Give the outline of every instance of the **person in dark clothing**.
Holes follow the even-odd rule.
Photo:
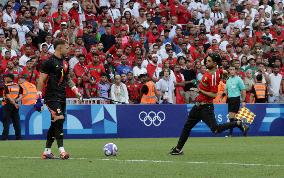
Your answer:
[[[69,75],[69,67],[68,62],[64,60],[69,51],[68,45],[66,41],[61,39],[59,39],[54,42],[55,53],[47,60],[43,62],[41,67],[39,79],[37,87],[39,99],[35,105],[36,110],[41,111],[42,107],[39,103],[41,103],[42,93],[46,80],[47,82],[44,100],[51,114],[51,125],[48,131],[47,136],[46,147],[42,155],[42,159],[53,159],[55,158],[51,151],[51,147],[55,139],[57,140],[57,144],[60,152],[60,159],[69,159],[69,154],[64,150],[63,143],[63,124],[66,117],[65,113],[66,109],[66,85],[68,84],[69,86],[76,95],[78,99],[82,100],[82,95],[80,94],[78,89],[73,82]]]
[[[111,26],[106,26],[106,34],[104,34],[102,35],[100,40],[103,44],[104,48],[103,52],[107,52],[115,43],[115,36],[111,34]]]

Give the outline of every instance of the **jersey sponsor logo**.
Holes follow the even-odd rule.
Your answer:
[[[165,113],[162,111],[157,112],[157,113],[153,111],[151,111],[148,113],[144,111],[141,111],[139,114],[139,120],[144,123],[144,125],[148,127],[152,126],[152,125],[157,127],[161,125],[164,120],[165,122],[166,117]]]

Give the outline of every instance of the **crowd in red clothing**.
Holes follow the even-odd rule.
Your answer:
[[[248,94],[255,81],[255,77],[257,73],[261,72],[269,90],[269,95],[280,97],[276,100],[281,102],[284,89],[284,83],[282,79],[284,72],[283,62],[284,56],[283,46],[284,36],[283,0],[232,0],[228,1],[200,0],[122,0],[80,0],[76,1],[64,0],[35,0],[25,1],[9,0],[0,7],[0,74],[13,73],[17,82],[19,76],[23,76],[29,81],[36,84],[42,62],[50,57],[54,52],[52,41],[57,38],[65,39],[69,44],[70,51],[66,59],[70,67],[70,75],[84,96],[88,98],[102,97],[108,97],[115,75],[121,75],[121,82],[126,84],[128,91],[130,103],[135,103],[139,102],[141,83],[139,75],[146,74],[157,84],[163,77],[163,70],[170,70],[169,80],[173,83],[175,96],[174,103],[182,104],[191,101],[192,89],[196,88],[205,70],[203,60],[209,53],[218,53],[222,59],[219,67],[225,69],[233,62],[246,85]],[[67,97],[74,97],[72,91],[67,88]],[[274,66],[278,66],[279,70],[273,70]],[[166,87],[160,83],[160,87]]]

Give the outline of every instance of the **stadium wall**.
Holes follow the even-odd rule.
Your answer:
[[[64,125],[65,138],[144,138],[167,137],[178,137],[180,133],[187,116],[188,111],[192,108],[193,105],[67,105],[67,120]],[[284,104],[256,104],[246,106],[257,115],[248,132],[250,136],[284,136]],[[24,139],[44,139],[50,124],[50,114],[46,108],[42,113],[35,112],[32,106],[20,106],[20,113],[22,133]],[[191,136],[214,136],[209,129],[204,123],[200,122],[196,126],[192,131]],[[217,122],[222,123],[227,122],[227,105],[215,105],[215,113]],[[13,139],[14,130],[11,123],[10,128],[10,135]],[[241,134],[239,130],[236,128],[234,132],[237,136]],[[0,106],[0,115],[2,120],[2,109]],[[0,124],[0,133],[3,129],[2,124]],[[227,133],[225,133],[217,136],[223,136]]]

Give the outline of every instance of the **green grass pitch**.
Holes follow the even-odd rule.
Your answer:
[[[284,177],[284,137],[238,137],[228,138],[215,137],[211,138],[190,138],[184,148],[185,155],[181,156],[171,156],[167,154],[172,146],[177,142],[177,138],[147,139],[101,139],[79,140],[65,140],[65,148],[71,155],[71,160],[41,160],[40,156],[43,150],[44,141],[6,141],[0,142],[0,177],[26,177],[33,178],[54,177],[58,178],[69,177],[128,177],[132,178],[145,177],[159,177],[163,178],[167,177],[172,178],[180,177],[184,178],[191,177],[258,177]],[[118,156],[114,157],[105,157],[102,150],[104,143],[113,142],[118,146],[119,152]],[[53,153],[58,156],[58,149],[53,147]]]

